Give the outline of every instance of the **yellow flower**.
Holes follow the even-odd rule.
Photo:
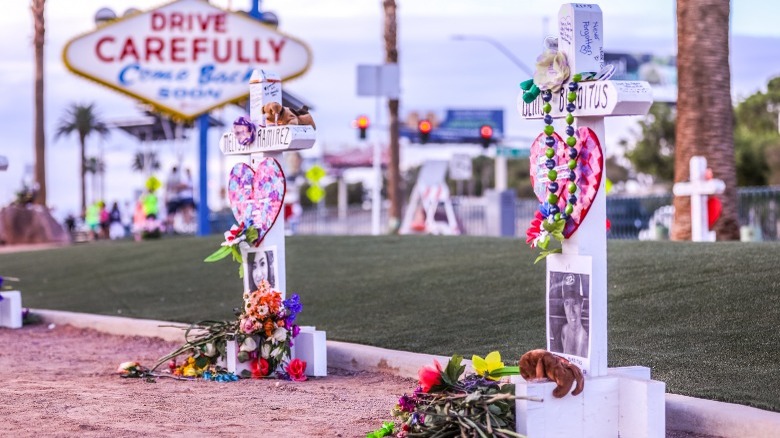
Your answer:
[[[493,351],[487,355],[484,359],[476,355],[472,355],[472,364],[477,374],[492,380],[498,380],[498,378],[490,377],[490,373],[493,371],[504,367],[504,363],[501,361],[501,357],[499,351]]]

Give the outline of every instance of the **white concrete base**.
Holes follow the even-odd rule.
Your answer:
[[[516,400],[516,431],[531,438],[576,437],[608,438],[613,437],[652,438],[665,438],[665,383],[649,379],[649,369],[643,367],[611,368],[606,376],[586,377],[584,391],[576,396],[568,395],[562,398],[554,398],[551,393],[556,386],[555,382],[528,382],[519,377],[513,379],[516,386],[516,395],[538,398],[543,401]]]
[[[301,326],[301,331],[294,340],[294,344],[291,350],[291,358],[297,358],[307,363],[305,374],[312,377],[322,377],[327,376],[327,360],[326,333],[323,331],[318,331],[314,326]],[[228,340],[226,344],[226,358],[218,361],[219,365],[225,367],[228,372],[234,373],[240,376],[244,369],[251,372],[250,365],[250,361],[240,362],[237,357],[239,352],[240,345],[234,340]]]
[[[294,340],[294,344],[291,350],[291,357],[299,359],[306,362],[307,366],[305,372],[307,376],[320,377],[327,376],[327,359],[326,336],[325,331],[320,331],[312,326],[300,326],[301,331]]]
[[[250,365],[250,361],[242,362],[239,361],[237,356],[239,352],[240,345],[234,340],[227,340],[225,350],[226,356],[224,360],[220,358],[218,361],[219,366],[224,366],[228,372],[241,376],[242,371],[246,370],[251,372]]]
[[[15,329],[22,328],[22,308],[21,293],[18,291],[6,291],[0,293],[3,299],[0,302],[0,327],[5,327]]]

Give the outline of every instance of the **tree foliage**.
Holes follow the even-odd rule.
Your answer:
[[[653,103],[647,116],[639,122],[638,131],[634,131],[636,142],[632,147],[627,139],[620,140],[620,144],[627,149],[626,156],[635,171],[653,176],[658,182],[672,182],[674,177],[674,147],[676,130],[675,113],[674,108],[666,103]]]
[[[739,102],[734,109],[734,142],[737,182],[739,186],[758,186],[780,184],[780,135],[778,125],[780,113],[780,76],[769,80],[766,92],[759,91]],[[647,117],[639,122],[638,129],[633,131],[637,142],[632,145],[628,139],[622,139],[619,143],[627,149],[626,156],[635,171],[651,175],[659,182],[671,182],[674,174],[674,143],[676,122],[674,106],[663,103],[653,104]]]

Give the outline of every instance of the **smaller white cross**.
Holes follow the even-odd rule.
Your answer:
[[[715,233],[709,230],[707,204],[707,199],[708,195],[720,194],[724,192],[725,188],[724,181],[717,179],[707,179],[706,175],[707,163],[706,158],[701,156],[693,156],[690,160],[690,181],[677,183],[673,185],[673,192],[675,196],[691,196],[691,209],[692,241],[698,242],[707,241],[715,241]]]

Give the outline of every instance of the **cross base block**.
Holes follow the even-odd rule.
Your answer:
[[[320,377],[327,376],[326,332],[318,330],[312,326],[300,326],[301,331],[293,341],[294,345],[291,349],[291,358],[297,358],[307,363],[305,374],[312,377]],[[225,349],[226,357],[218,361],[219,365],[225,367],[227,371],[239,375],[245,370],[250,371],[250,361],[242,362],[238,360],[238,356],[240,345],[234,340],[228,340]]]
[[[531,438],[574,437],[614,437],[661,438],[665,437],[665,383],[651,380],[649,368],[643,367],[609,368],[606,376],[586,377],[584,391],[576,396],[568,395],[562,398],[554,398],[551,393],[556,386],[555,382],[528,382],[518,376],[513,379],[516,386],[516,395],[540,398],[541,402],[525,400],[516,400],[516,431]]]
[[[3,298],[0,302],[0,327],[5,327],[15,329],[21,328],[23,324],[22,321],[22,308],[21,293],[18,291],[6,291],[4,292],[0,292],[0,296]]]

